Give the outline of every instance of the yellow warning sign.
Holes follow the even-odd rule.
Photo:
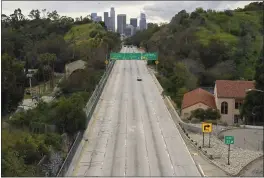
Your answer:
[[[202,123],[202,132],[207,133],[213,132],[212,131],[212,123]]]
[[[159,64],[159,61],[156,60],[155,63],[156,65]]]
[[[105,60],[105,64],[108,64],[108,60]]]

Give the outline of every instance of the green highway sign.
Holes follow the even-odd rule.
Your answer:
[[[224,136],[225,144],[230,145],[230,144],[234,144],[234,136],[225,136],[225,138]]]
[[[141,60],[141,53],[110,53],[110,58],[114,60]]]
[[[115,60],[119,59],[123,59],[124,53],[110,53],[110,58]]]
[[[157,60],[157,53],[142,53],[142,60]]]
[[[110,53],[110,59],[115,60],[157,60],[157,54],[155,53]]]
[[[141,60],[141,53],[124,53],[125,55],[124,56],[125,60]]]

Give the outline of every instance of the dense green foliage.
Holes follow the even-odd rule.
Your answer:
[[[97,69],[99,65],[102,69],[106,55],[112,50],[116,50],[120,44],[118,33],[106,32],[104,22],[94,23],[87,17],[76,18],[75,20],[70,17],[60,16],[56,11],[48,12],[44,9],[42,11],[36,10],[32,10],[28,16],[30,19],[26,18],[20,9],[16,9],[13,14],[9,15],[2,14],[2,47],[1,51],[2,55],[2,70],[2,76],[3,74],[2,80],[10,82],[2,84],[2,98],[1,102],[2,106],[2,115],[12,112],[17,106],[18,102],[22,99],[24,92],[24,87],[28,87],[29,83],[23,72],[24,68],[27,74],[28,69],[38,69],[32,80],[33,86],[42,81],[53,80],[53,72],[64,72],[65,64],[79,59],[89,61],[90,68]],[[14,58],[13,62],[4,62],[9,60]]]
[[[244,103],[241,109],[241,113],[246,119],[246,124],[252,124],[263,125],[264,121],[264,92],[254,91],[252,91],[247,94],[247,95]],[[257,62],[256,68],[255,79],[255,87],[256,89],[264,91],[264,59],[263,48],[262,50],[259,59]]]
[[[121,41],[118,33],[107,32],[103,22],[93,23],[88,17],[72,19],[73,18],[58,15],[56,11],[50,13],[43,9],[42,13],[38,10],[32,10],[29,15],[30,20],[24,16],[20,9],[16,9],[10,16],[2,15],[2,58],[1,62],[2,66],[2,115],[12,113],[23,98],[25,87],[28,87],[28,83],[26,76],[28,69],[38,69],[37,73],[33,75],[32,82],[33,86],[43,81],[50,81],[53,86],[54,72],[64,72],[65,64],[78,60],[84,60],[87,64],[84,69],[75,71],[66,79],[60,85],[64,95],[50,103],[39,102],[36,108],[23,112],[19,112],[12,115],[8,120],[4,121],[5,128],[2,128],[2,176],[23,176],[32,177],[42,175],[37,164],[44,155],[50,156],[51,150],[60,151],[64,151],[62,141],[62,134],[67,133],[70,139],[75,135],[77,131],[84,130],[87,120],[86,114],[83,110],[92,92],[103,73],[105,66],[104,61],[111,51],[119,50]]]
[[[32,109],[25,112],[20,112],[12,116],[8,121],[12,125],[17,127],[15,128],[24,128],[28,127],[30,130],[30,127],[37,123],[41,124],[56,125],[57,130],[61,134],[65,132],[69,134],[73,134],[77,132],[76,131],[84,129],[84,125],[86,118],[85,114],[83,109],[88,99],[89,95],[86,91],[82,93],[78,93],[72,94],[69,98],[61,97],[60,99],[49,104],[48,103],[40,102],[35,109]]]
[[[59,150],[61,146],[61,139],[60,135],[54,134],[30,134],[26,132],[15,130],[10,131],[3,128],[1,132],[2,136],[2,146],[1,151],[2,159],[1,157],[2,165],[2,176],[8,176],[12,177],[27,176],[33,177],[39,174],[40,171],[37,166],[36,166],[43,156],[49,154],[49,147],[51,146],[55,149]]]
[[[263,47],[263,35],[264,31],[263,26],[263,2],[255,2],[248,5],[243,9],[229,10],[222,12],[217,12],[211,9],[205,10],[198,8],[193,13],[187,13],[184,9],[173,17],[169,24],[160,26],[154,25],[149,26],[147,30],[138,33],[134,36],[126,40],[126,44],[131,44],[140,45],[145,48],[148,52],[158,52],[160,62],[158,66],[159,74],[159,79],[169,95],[180,105],[180,98],[181,94],[185,89],[190,90],[198,86],[209,87],[213,87],[216,79],[239,79],[250,80],[254,79],[256,62]],[[180,78],[176,69],[180,62],[184,64],[186,70]],[[181,80],[191,73],[194,75],[188,86]]]
[[[1,82],[2,80],[1,87],[1,92],[2,96],[1,103],[2,113],[5,112],[12,110],[12,107],[17,105],[17,103],[21,101],[24,95],[24,83],[25,79],[23,63],[17,60],[5,53],[1,57],[1,73],[2,77]]]

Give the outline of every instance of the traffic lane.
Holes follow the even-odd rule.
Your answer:
[[[142,94],[141,99],[141,103],[145,106],[142,106],[144,109],[142,113],[144,120],[144,125],[146,132],[145,132],[147,139],[147,145],[149,157],[149,161],[151,172],[151,176],[174,176],[174,169],[171,162],[170,157],[166,149],[166,145],[162,136],[160,128],[156,118],[152,111],[151,105],[150,100],[151,102],[151,98],[148,97],[149,87],[143,83],[145,79],[141,83],[141,91],[138,91]],[[140,66],[139,63],[143,63],[143,61],[135,61],[136,64],[139,69],[139,74],[143,79],[145,76],[146,74],[141,72]]]
[[[145,65],[145,64],[138,62],[142,77],[144,77],[144,85],[150,89],[145,92],[150,102],[149,106],[152,108],[152,112],[157,119],[158,124],[159,122],[159,127],[169,155],[176,174],[178,176],[200,176],[200,174],[181,136],[169,114],[162,98],[154,82]]]
[[[95,109],[94,113],[98,113],[95,115],[100,118],[104,117],[105,112],[107,108],[103,106],[107,104],[112,104],[112,101],[107,99],[107,97],[112,96],[116,89],[110,90],[114,87],[118,85],[115,84],[118,83],[118,78],[119,80],[117,69],[118,71],[118,66],[114,66],[108,80],[107,81],[104,89],[102,93],[101,98],[105,98],[105,100],[99,99],[98,103]],[[89,153],[85,153],[85,157],[84,159],[82,154],[84,151],[82,150],[84,150],[88,143],[84,141],[82,141],[77,150],[74,157],[73,161],[77,159],[77,162],[72,162],[70,167],[66,175],[72,176],[71,175],[75,176],[79,170],[79,175],[84,175],[84,173],[87,168],[87,166],[83,166],[79,163],[81,158],[81,157],[85,160],[89,160],[91,159]],[[94,122],[96,119],[94,115],[93,115],[89,124],[89,131],[87,127],[83,137],[88,138],[90,142],[91,141],[93,140],[92,145],[93,143],[96,138],[92,138],[98,131],[99,127],[92,127]],[[109,82],[111,81],[116,81],[114,82]],[[99,109],[101,109],[101,110],[99,113]]]
[[[128,64],[129,62],[129,72],[130,70],[129,77],[129,84],[130,84],[128,89],[129,97],[128,102],[127,125],[127,167],[126,176],[148,176],[150,175],[146,145],[145,136],[143,126],[142,118],[140,114],[140,102],[138,98],[140,97],[138,92],[138,83],[136,79],[137,77],[137,71],[135,67],[133,65],[134,61],[127,61]]]
[[[116,93],[112,97],[114,98],[115,102],[115,103],[112,109],[111,108],[112,112],[106,116],[111,118],[111,123],[109,123],[109,127],[111,128],[111,131],[105,144],[106,149],[104,157],[104,160],[102,164],[101,170],[101,174],[104,176],[110,176],[113,168],[113,163],[112,165],[114,154],[114,150],[115,150],[114,146],[116,141],[116,130],[118,126],[119,128],[117,121],[119,112],[118,108],[120,101],[121,92],[120,91],[120,84],[121,86],[124,80],[123,77],[123,72],[122,72],[124,67],[122,63],[120,61],[116,61],[116,65],[120,66],[118,72],[117,70],[119,77],[120,75],[120,82],[115,86],[118,88]],[[91,172],[89,176],[93,174],[94,176],[98,176],[92,172]]]
[[[127,96],[128,80],[128,74],[127,65],[126,61],[119,61],[117,62],[123,63],[123,69],[121,73],[122,77],[123,76],[121,85],[119,86],[120,90],[119,89],[120,94],[120,98],[118,99],[117,112],[117,121],[115,125],[116,126],[114,130],[115,130],[110,141],[112,143],[114,143],[112,152],[111,161],[110,163],[112,167],[110,172],[110,176],[123,176],[125,175],[126,153],[126,131],[127,133],[126,126],[127,105]]]
[[[157,117],[160,121],[159,122],[161,127],[160,127],[164,136],[164,139],[167,144],[168,149],[172,159],[174,167],[180,170],[176,172],[181,172],[183,173],[177,175],[195,176],[199,176],[200,175],[192,158],[184,142],[181,137],[179,132],[175,126],[169,114],[162,98],[155,84],[152,80],[151,76],[149,75],[146,75],[147,79],[146,80],[150,88],[154,88],[148,94],[152,100],[151,104],[153,108],[153,112]],[[149,72],[143,64],[142,69],[146,74]],[[183,159],[177,159],[180,155]],[[179,147],[175,150],[175,146]],[[179,145],[178,143],[183,143]]]
[[[124,147],[125,143],[125,122],[124,122],[119,118],[124,116],[123,112],[124,114],[123,108],[120,108],[123,104],[124,99],[122,90],[126,90],[121,86],[123,86],[125,81],[126,81],[124,77],[124,72],[123,72],[125,68],[124,63],[125,65],[124,61],[116,61],[116,64],[122,64],[121,70],[119,71],[119,75],[122,77],[121,82],[117,85],[118,89],[118,91],[115,97],[116,102],[114,108],[112,108],[111,118],[113,118],[111,124],[109,124],[112,129],[111,135],[108,139],[107,143],[106,144],[106,150],[103,164],[102,168],[102,172],[103,176],[120,175],[124,175],[125,168],[124,170],[125,163],[124,161],[125,159],[125,151]]]
[[[95,176],[102,175],[100,169],[101,165],[103,162],[103,158],[105,151],[105,146],[107,138],[108,138],[111,127],[109,129],[109,124],[112,118],[108,116],[114,106],[115,92],[117,92],[119,82],[122,81],[122,75],[119,74],[120,69],[122,69],[121,65],[118,64],[114,67],[113,74],[109,79],[110,87],[105,87],[103,95],[101,104],[97,106],[98,110],[93,116],[95,120],[95,124],[93,124],[88,135],[87,135],[89,142],[86,147],[85,146],[78,166],[80,168],[77,172],[77,176],[82,176],[91,175],[91,171]]]
[[[120,72],[119,70],[119,74],[121,77],[121,81],[118,85],[118,91],[115,97],[115,101],[116,101],[114,109],[113,107],[112,118],[112,122],[110,126],[111,126],[112,130],[111,134],[108,139],[108,141],[106,147],[107,149],[105,153],[105,157],[104,162],[102,167],[102,171],[104,176],[120,175],[124,175],[125,167],[125,153],[124,149],[125,141],[125,122],[119,119],[124,115],[124,108],[120,107],[123,105],[124,97],[122,90],[125,89],[120,86],[123,86],[125,81],[124,75],[125,63],[122,61],[117,61],[116,63],[121,65],[122,66]]]

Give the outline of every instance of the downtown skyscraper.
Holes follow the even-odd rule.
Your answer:
[[[108,30],[109,28],[109,19],[110,19],[108,15],[108,12],[104,12],[104,21],[105,25],[107,28]]]
[[[146,17],[147,16],[143,13],[140,14],[139,28],[141,30],[147,29]]]
[[[109,30],[113,31],[114,33],[115,31],[115,11],[113,7],[112,6],[110,11],[109,26]]]
[[[137,26],[137,18],[130,18],[130,25],[131,25],[136,28]]]
[[[124,34],[126,26],[126,14],[118,14],[117,17],[117,32],[121,34]]]

